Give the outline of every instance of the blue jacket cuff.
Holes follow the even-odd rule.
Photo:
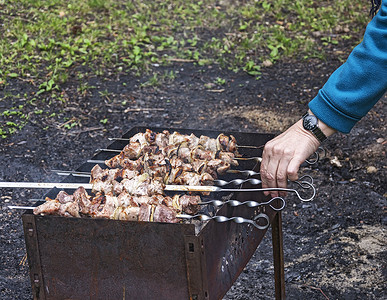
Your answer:
[[[334,129],[343,133],[349,133],[353,127],[360,119],[351,117],[337,109],[333,105],[329,99],[325,94],[323,90],[320,90],[318,94],[309,104],[310,109],[316,117],[330,127]]]

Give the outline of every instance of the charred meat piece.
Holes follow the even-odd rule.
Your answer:
[[[153,179],[150,178],[148,174],[143,174],[131,179],[125,179],[120,183],[123,185],[123,189],[128,193],[135,196],[149,196],[155,194],[162,194],[164,189],[164,185],[161,181]]]
[[[237,154],[237,143],[235,137],[231,135],[229,137],[223,134],[219,134],[219,135],[216,140],[217,140],[217,146],[218,150],[227,152],[231,152],[235,154]]]
[[[59,201],[59,203],[64,204],[69,202],[73,202],[74,200],[74,199],[73,195],[70,195],[68,194],[64,191],[60,191],[57,195],[55,200]]]
[[[105,161],[105,164],[110,168],[117,168],[121,167],[127,169],[140,172],[142,168],[142,161],[140,158],[136,160],[133,160],[125,156],[123,152],[121,152],[121,153],[115,156],[110,159]]]
[[[180,212],[184,212],[188,214],[194,214],[198,212],[200,208],[199,207],[198,203],[200,202],[200,196],[190,195],[175,195],[172,199],[173,204],[172,207],[180,213]]]
[[[89,208],[91,204],[90,197],[87,193],[85,189],[83,187],[79,187],[79,188],[75,190],[73,194],[74,200],[75,201],[78,203],[79,208],[79,212],[86,215],[87,214],[89,213]]]
[[[122,151],[125,157],[129,158],[130,159],[138,159],[142,153],[142,148],[140,143],[138,142],[132,142],[134,143],[130,143],[124,147]]]
[[[36,215],[58,215],[58,214],[61,204],[60,202],[56,200],[52,200],[48,198],[47,200],[46,198],[46,202],[38,206],[33,209],[33,213]]]
[[[118,206],[118,202],[117,197],[116,197],[111,194],[107,194],[106,196],[105,194],[105,201],[101,208],[100,206],[98,210],[95,214],[94,217],[99,218],[111,218],[111,217]]]
[[[79,211],[79,207],[78,203],[74,201],[75,202],[68,202],[64,204],[61,204],[58,213],[59,215],[67,217],[80,217]]]
[[[112,218],[111,216],[112,219],[121,220],[134,221],[138,221],[138,220],[140,209],[139,207],[118,207],[113,213]]]
[[[145,204],[141,206],[139,210],[138,221],[144,221],[148,222],[149,221],[153,221],[151,220],[152,210],[152,206],[147,204]]]
[[[153,222],[159,222],[174,223],[178,223],[179,221],[180,220],[176,218],[176,212],[170,208],[166,206],[161,204],[162,205],[158,205],[154,208],[153,217]]]
[[[181,168],[176,168],[178,169],[173,169],[168,177],[166,177],[164,182],[167,184],[184,185],[198,186],[199,185],[207,184],[213,181],[214,179],[210,174],[206,173],[199,174],[194,172],[189,172],[185,171]]]

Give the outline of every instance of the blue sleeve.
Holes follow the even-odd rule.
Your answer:
[[[322,121],[329,126],[343,133],[348,133],[352,128],[375,104],[383,95],[387,89],[387,0],[383,0],[380,10],[367,26],[363,40],[351,53],[346,62],[333,73],[315,98],[309,103],[309,107],[313,113]]]

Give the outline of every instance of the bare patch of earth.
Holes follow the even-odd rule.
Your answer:
[[[159,71],[176,71],[176,80],[157,86],[144,86],[145,78],[140,79],[123,74],[107,79],[92,77],[87,79],[89,85],[97,87],[81,96],[75,92],[78,83],[70,81],[65,88],[68,102],[60,113],[69,119],[77,117],[81,125],[67,130],[62,123],[48,123],[38,115],[33,115],[25,128],[10,138],[2,141],[0,147],[0,181],[57,181],[62,179],[49,171],[55,169],[73,170],[93,155],[94,150],[110,143],[106,138],[119,136],[134,126],[150,126],[249,131],[279,133],[302,115],[308,102],[317,92],[331,72],[340,64],[332,58],[326,62],[317,61],[280,63],[264,70],[261,79],[257,81],[244,74],[236,74],[218,67],[198,67],[188,64],[177,64]],[[348,135],[338,134],[325,143],[327,153],[317,165],[303,167],[301,173],[313,175],[318,192],[316,199],[309,203],[302,203],[291,194],[286,198],[287,204],[283,214],[286,290],[288,299],[386,299],[387,284],[386,243],[385,232],[387,221],[386,210],[386,97],[374,108]],[[7,205],[29,205],[28,199],[39,198],[44,194],[41,190],[23,190],[1,189],[0,197],[0,299],[31,299],[31,291],[27,265],[23,261],[25,250],[20,213],[8,210]],[[224,299],[274,299],[274,289],[271,240],[269,232],[237,281]],[[0,93],[28,93],[28,84],[14,81]],[[206,83],[214,83],[218,77],[226,80],[226,85],[206,87]],[[59,104],[45,107],[48,111],[57,112]],[[102,97],[99,91],[109,91],[109,99]],[[109,120],[104,126],[99,121],[105,118]],[[128,101],[128,106],[122,107],[122,100]]]

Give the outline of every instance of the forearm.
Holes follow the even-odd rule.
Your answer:
[[[323,122],[332,128],[347,134],[352,128],[374,105],[383,95],[387,89],[387,0],[384,0],[378,13],[367,27],[362,43],[354,49],[346,62],[332,74],[324,86],[313,100],[309,104],[311,111]]]

